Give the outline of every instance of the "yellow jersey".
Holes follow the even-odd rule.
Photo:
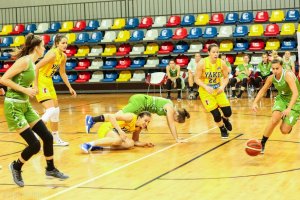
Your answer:
[[[217,60],[215,64],[212,64],[209,59],[209,57],[205,57],[207,58],[204,58],[205,67],[200,78],[204,83],[211,86],[215,89],[220,86],[221,82],[222,74],[222,63],[220,58],[217,58]],[[216,86],[216,88],[213,87]]]
[[[53,63],[49,63],[44,66],[43,67],[39,69],[39,74],[42,76],[49,78],[51,78],[59,68],[64,58],[64,54],[60,52],[59,51],[57,48],[53,48],[48,51],[54,52],[56,56],[55,58],[55,62]]]

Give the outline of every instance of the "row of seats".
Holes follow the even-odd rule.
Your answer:
[[[270,17],[268,11],[258,11],[254,19],[253,12],[249,11],[247,12],[243,12],[239,19],[239,14],[236,12],[227,13],[226,17],[221,13],[213,13],[210,18],[208,14],[199,14],[195,20],[194,15],[186,15],[182,18],[178,15],[170,16],[167,22],[165,15],[156,17],[154,23],[152,17],[143,17],[140,22],[138,18],[132,18],[127,20],[127,21],[123,18],[118,18],[113,21],[112,19],[103,19],[100,25],[98,20],[91,20],[88,24],[88,26],[84,20],[79,21],[75,23],[75,25],[73,21],[67,21],[62,23],[58,22],[53,22],[49,27],[49,23],[42,23],[38,25],[38,27],[34,24],[28,24],[25,29],[24,24],[18,24],[14,27],[11,25],[3,25],[0,35],[7,35],[26,34],[30,32],[41,33],[53,33],[60,32],[81,31],[90,30],[125,29],[141,28],[160,27],[168,27],[183,26],[215,24],[223,24],[250,23],[254,21],[259,23],[264,22],[278,22],[287,21],[287,22],[299,20],[299,10],[288,10],[285,16],[284,10],[273,10]]]

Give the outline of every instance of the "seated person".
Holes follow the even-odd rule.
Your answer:
[[[172,84],[175,89],[177,88],[178,92],[178,95],[177,99],[180,100],[181,100],[181,92],[182,88],[181,81],[182,81],[180,77],[180,66],[176,64],[175,63],[173,59],[172,58],[169,62],[169,64],[166,68],[167,80],[166,84],[167,92],[167,99],[171,99],[171,92]]]
[[[198,64],[201,59],[201,57],[200,53],[196,53],[194,59],[191,59],[189,63],[187,68],[188,70],[188,89],[189,93],[192,93],[193,91],[194,80],[195,72],[196,68]]]

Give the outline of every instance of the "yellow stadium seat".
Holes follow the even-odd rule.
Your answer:
[[[298,24],[298,27],[297,32],[300,32],[300,24]]]
[[[265,51],[266,50],[278,50],[280,47],[280,41],[277,39],[269,39],[266,43]]]
[[[13,44],[9,45],[12,47],[17,47],[22,45],[25,44],[25,37],[23,36],[16,36],[14,40]]]
[[[243,56],[245,55],[241,54],[240,54],[236,55],[236,56],[235,60],[234,65],[239,65],[244,63]]]
[[[196,22],[195,20],[195,25],[204,25],[208,24],[209,20],[209,15],[207,14],[199,14],[197,17]]]
[[[117,81],[115,82],[126,82],[130,80],[131,78],[131,72],[129,71],[121,71],[119,75],[119,78],[115,80]]]
[[[118,36],[115,40],[115,42],[124,42],[128,40],[129,40],[130,36],[130,32],[126,30],[124,31],[120,31],[118,34]]]
[[[152,54],[156,54],[159,49],[159,48],[158,44],[154,43],[149,43],[151,44],[148,44],[144,53],[146,55]]]
[[[105,56],[111,56],[115,54],[116,52],[116,46],[114,45],[106,45],[106,46],[103,53],[100,55]]]
[[[71,44],[75,42],[76,38],[76,37],[75,33],[70,33],[66,34],[66,35],[68,42],[68,44]]]
[[[73,56],[77,57],[86,56],[89,54],[90,48],[87,46],[80,46],[80,47],[77,51],[77,53]]]
[[[126,23],[124,18],[118,18],[114,20],[114,23],[112,27],[110,28],[113,29],[120,29],[124,28],[125,24]]]
[[[221,42],[220,45],[220,50],[219,48],[220,52],[224,52],[231,51],[233,48],[233,42],[230,40],[225,40]]]
[[[2,32],[1,30],[0,35],[8,35],[12,32],[13,28],[13,26],[11,25],[4,25],[2,28]]]
[[[250,31],[248,36],[262,36],[263,32],[264,34],[264,29],[262,24],[255,24],[250,26]]]
[[[284,11],[282,10],[273,10],[271,14],[271,16],[269,20],[271,22],[282,22],[284,19]]]
[[[67,22],[63,22],[62,27],[63,28],[59,29],[59,32],[68,32],[72,30],[74,25],[72,21],[65,21]]]
[[[292,23],[285,23],[284,25],[283,23],[281,30],[280,35],[294,35],[296,30],[295,29],[295,25]]]

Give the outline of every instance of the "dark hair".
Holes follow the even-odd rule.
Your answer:
[[[55,37],[53,45],[52,49],[53,48],[55,48],[58,43],[64,38],[68,39],[67,38],[64,34],[56,34]]]
[[[248,54],[244,54],[243,57],[247,56],[250,60],[250,55]]]
[[[35,47],[40,45],[42,41],[43,41],[41,37],[33,34],[31,33],[29,33],[25,38],[25,43],[23,47],[22,48],[17,50],[13,53],[12,52],[13,57],[15,57],[17,59],[26,55],[28,55],[33,52],[33,51]]]
[[[151,117],[151,113],[147,111],[143,111],[139,113],[138,116],[138,117],[143,118],[146,114],[146,116]]]
[[[281,66],[283,63],[281,59],[273,59],[271,62],[271,64],[275,64],[279,63]]]
[[[186,118],[190,118],[190,116],[189,112],[185,109],[184,108],[182,109],[183,108],[177,110],[177,113],[178,111],[177,119],[179,123],[184,123]]]
[[[219,46],[215,43],[213,43],[209,45],[208,48],[209,53],[213,47],[217,47]]]
[[[169,62],[170,63],[172,61],[175,63],[174,59],[170,59]]]

